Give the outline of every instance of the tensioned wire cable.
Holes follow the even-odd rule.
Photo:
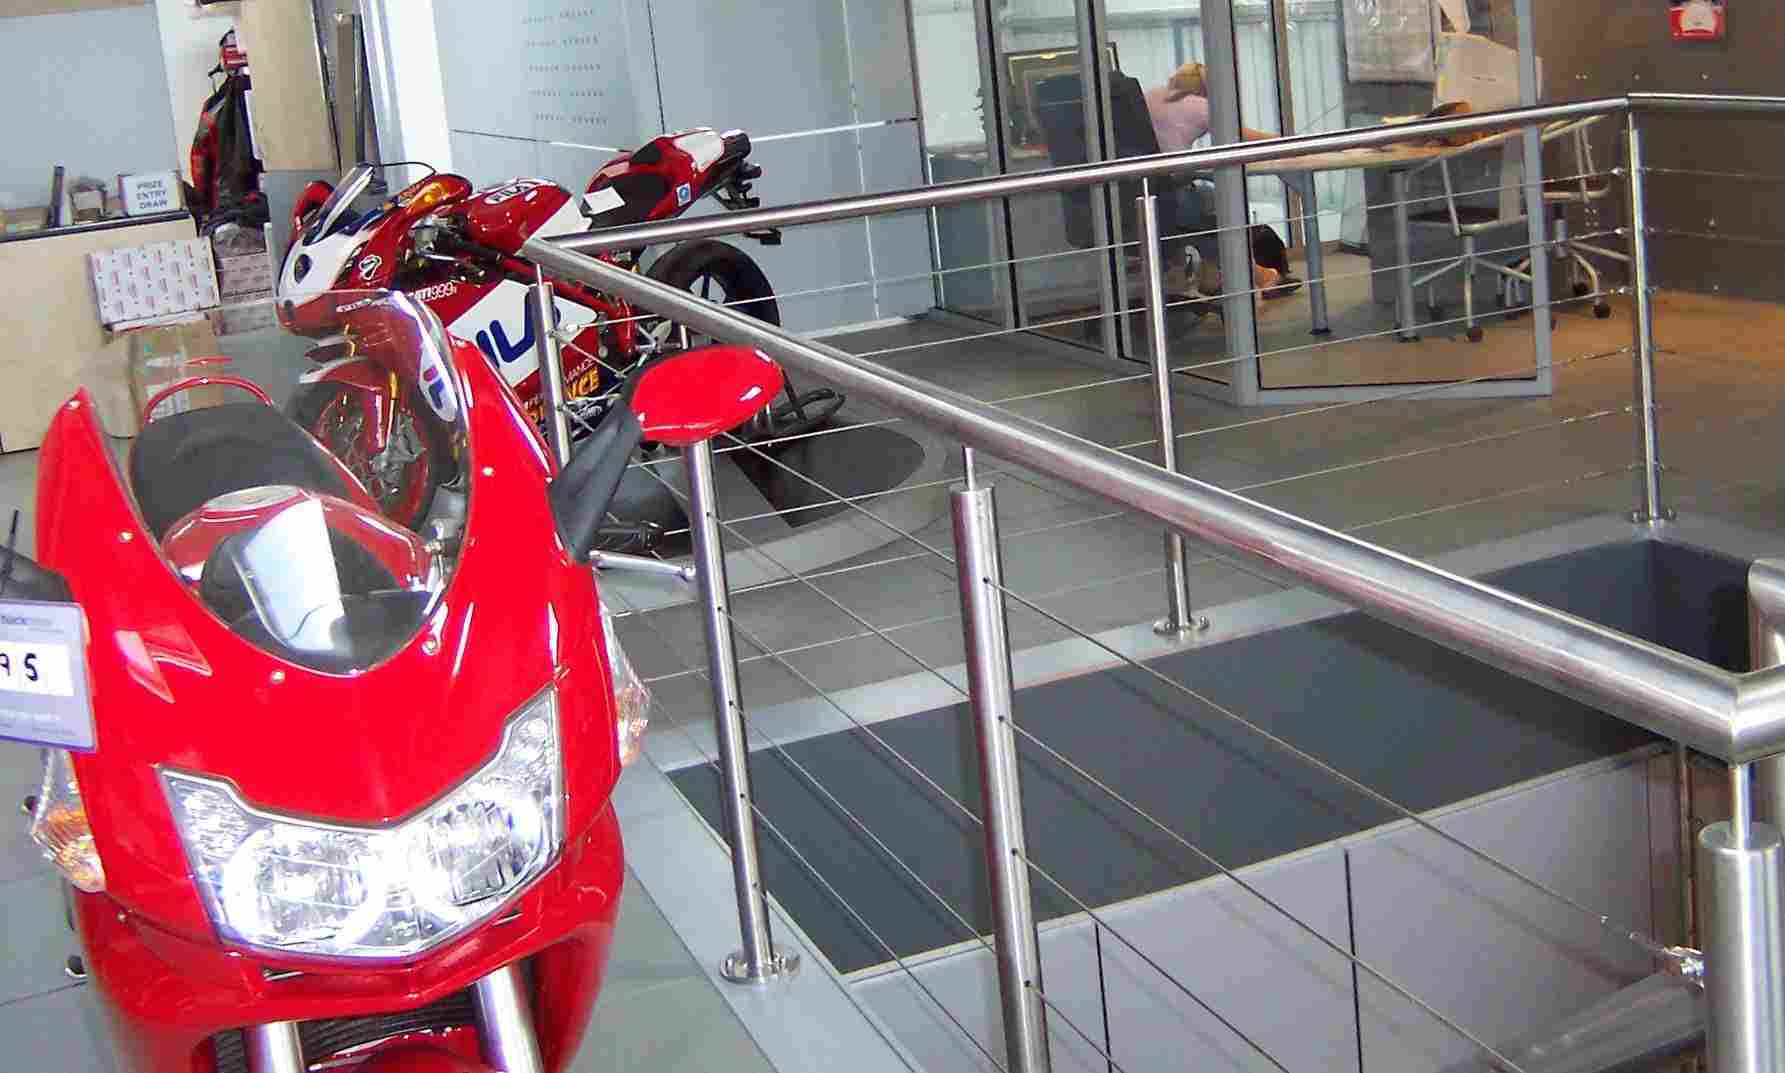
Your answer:
[[[1176,434],[1175,438],[1181,440],[1279,422],[1306,416],[1313,416],[1370,405],[1403,401],[1431,394],[1452,391],[1459,387],[1499,379],[1529,371],[1534,374],[1544,368],[1557,369],[1629,353],[1632,347],[1624,346],[1605,351],[1587,353],[1564,359],[1553,359],[1547,366],[1522,364],[1518,366],[1483,374],[1467,379],[1422,385],[1389,395],[1323,404],[1279,414],[1274,414]],[[1088,524],[1124,516],[1127,511],[1119,511],[1063,523],[1060,527]],[[758,584],[739,591],[751,591],[795,582],[793,577]],[[1157,444],[1157,438],[1119,446],[1113,449],[1128,451]],[[751,445],[733,438],[735,445],[726,451],[752,449]],[[882,561],[889,564],[910,560],[915,556],[908,555]],[[824,491],[846,506],[853,505],[842,497],[819,486]],[[1266,487],[1278,481],[1246,486],[1233,490],[1240,491],[1258,487]],[[1030,535],[1029,531],[1019,531],[1008,535],[1007,539]],[[880,564],[870,563],[845,569],[863,569]],[[1150,373],[1130,379],[1151,379]],[[685,528],[672,531],[675,535],[688,532]],[[817,485],[803,474],[798,474],[801,478]],[[1045,528],[1034,532],[1047,532]],[[890,525],[881,520],[882,525]],[[934,554],[933,549],[927,553]]]
[[[1587,353],[1564,359],[1553,359],[1547,366],[1523,365],[1479,375],[1473,378],[1422,385],[1389,395],[1320,405],[1177,434],[1175,438],[1181,440],[1283,421],[1305,416],[1312,416],[1369,405],[1402,401],[1436,393],[1447,392],[1463,386],[1503,378],[1528,371],[1534,374],[1544,368],[1557,369],[1629,353],[1632,348],[1624,346],[1605,351]],[[1117,511],[1062,523],[1057,528],[1088,524],[1121,517],[1130,512]],[[920,557],[914,554],[843,568],[838,572],[865,569],[880,565],[888,565]],[[795,579],[790,577],[765,582],[737,590],[741,593],[794,583]],[[1295,479],[1305,475],[1292,477],[1245,486],[1233,490],[1243,491]],[[1044,528],[1030,531],[1017,531],[1003,536],[1005,540],[1051,531]],[[1121,450],[1132,450],[1157,444],[1157,439],[1153,439],[1115,448]],[[739,442],[734,446],[715,454],[748,449],[750,445]],[[1151,373],[1135,377],[1122,379],[1151,379]],[[672,531],[671,535],[688,532],[684,528]],[[849,506],[844,497],[835,497],[837,501]],[[821,578],[825,573],[808,575]]]
[[[1603,928],[1628,939],[1652,953],[1668,957],[1666,947],[1637,930],[1613,924],[1610,917],[1589,908],[1445,832],[1411,810],[1239,715],[1200,693],[1068,623],[1001,584],[997,586],[1005,595],[1113,656],[1203,704],[1333,778],[1358,791],[1447,842],[1598,922]],[[858,504],[844,505],[952,565],[953,558],[920,538],[883,519]],[[839,608],[863,626],[881,635],[884,641],[959,692],[961,687],[839,603]],[[836,493],[814,479],[757,450],[762,458],[815,486],[821,492],[836,497]],[[1617,471],[1601,471],[1568,481],[1594,479]],[[815,586],[810,587],[831,603],[838,603]],[[1418,512],[1392,521],[1404,520],[1430,512]],[[1169,831],[1158,819],[1147,818]]]
[[[1545,368],[1567,367],[1573,360],[1553,361],[1547,365],[1525,364],[1467,378],[1419,385],[1403,392],[1306,409],[1176,434],[1181,439],[1378,402],[1392,402],[1488,381],[1532,377]],[[1171,367],[1172,373],[1191,374],[1204,370],[1399,334],[1405,330],[1397,327],[1320,343],[1264,351],[1252,356],[1226,357]],[[1107,378],[983,401],[990,405],[1006,408],[1018,403],[1060,396],[1084,390],[1150,381],[1152,372]],[[906,418],[885,418],[858,422],[791,436],[734,443],[714,450],[716,455],[864,429],[907,423]],[[1550,301],[1545,306],[1529,305],[1494,310],[1475,317],[1479,322],[1529,313],[1539,308],[1552,309],[1626,293],[1623,287]],[[1466,317],[1421,323],[1416,331],[1464,323]],[[1156,438],[1112,446],[1126,452],[1157,444]],[[952,338],[919,346],[965,343],[985,336],[979,335]],[[863,499],[896,494],[912,486],[865,494]],[[674,462],[673,458],[640,461],[634,465],[647,466]],[[1586,356],[1590,358],[1628,352],[1628,347]],[[1031,330],[1026,328],[1000,331],[1001,335]],[[817,509],[828,504],[818,504],[797,509]],[[683,528],[665,535],[684,533]]]
[[[748,642],[788,670],[924,783],[932,791],[976,824],[983,826],[983,821],[971,809],[948,792],[918,766],[887,743],[875,731],[852,715],[806,675],[774,652],[727,611],[726,616],[733,628],[743,635]],[[873,844],[944,908],[965,931],[989,950],[993,947],[962,915],[887,846],[854,812],[849,809],[779,742],[765,735],[770,745],[787,764],[796,770],[836,808],[867,835]],[[1278,1060],[1206,1001],[1160,966],[1136,944],[1098,917],[1102,927],[1136,954],[1170,983],[1280,1070],[1287,1071]],[[842,611],[895,647],[925,670],[937,675],[963,695],[967,694],[928,663],[902,647],[838,602],[819,591]],[[1114,1065],[1114,1060],[1077,1026],[1068,1020],[1069,1027]],[[733,535],[749,544],[755,553],[775,560],[733,529]],[[673,494],[680,493],[665,482]]]
[[[1436,454],[1445,451],[1513,439],[1519,436],[1585,424],[1606,418],[1633,414],[1632,406],[1580,413],[1558,420],[1334,466],[1233,487],[1229,491],[1247,493],[1284,485],[1315,477],[1329,476]],[[1130,517],[1131,511],[1106,512],[1026,530],[1015,530],[1000,536],[1005,543],[1028,537]],[[1162,567],[1065,586],[1038,593],[1034,598],[1044,600],[1074,592],[1161,573]],[[816,580],[922,558],[927,554],[919,552],[847,567],[807,572],[805,578]],[[783,653],[796,653],[867,638],[873,634],[858,633],[779,650]],[[776,579],[732,590],[733,598],[797,583],[792,577]],[[948,621],[958,616],[951,613],[885,627],[890,632]],[[1186,567],[1221,560],[1213,555],[1187,561]],[[658,681],[693,673],[685,670],[649,679]],[[733,522],[757,521],[772,514],[737,517]],[[1373,522],[1341,530],[1353,532],[1385,523]],[[940,482],[926,482],[925,486],[959,483],[957,477]],[[765,657],[759,655],[740,662],[751,662]],[[868,497],[851,497],[856,502]]]
[[[809,860],[806,856],[755,803],[751,802],[752,812],[837,904],[846,912],[856,925],[884,950],[886,954],[993,1067],[1002,1070],[1006,1069],[963,1023],[960,1019],[894,948]],[[702,758],[703,762],[717,773],[719,768],[716,758],[708,755],[684,728],[684,734]],[[876,1031],[885,1035],[876,1022]],[[903,1061],[902,1050],[895,1046]]]
[[[870,840],[874,846],[940,905],[970,939],[992,952],[993,944],[875,833],[780,742],[760,732],[756,731],[787,765],[801,776]],[[754,800],[750,808],[801,864],[849,914],[938,1005],[943,1005],[891,945],[861,915],[788,838]],[[1204,1000],[1158,966],[1145,953],[1112,928],[1104,928],[1159,971],[1169,982],[1220,1021],[1280,1070],[1285,1068],[1256,1042],[1247,1037]],[[907,759],[875,736],[881,746],[920,777],[933,791],[974,822],[983,825],[976,815]],[[1062,1021],[1117,1070],[1122,1066],[1062,1011],[1057,1012]],[[828,694],[790,665],[786,667],[871,737],[874,733],[841,708]],[[682,733],[709,766],[718,771],[717,760],[709,756],[686,726]],[[989,1060],[992,1056],[944,1005],[943,1011]],[[728,614],[733,626],[758,648],[764,645]],[[1042,989],[1035,987],[1038,998],[1052,1006]]]
[[[1468,852],[1473,856],[1521,880],[1540,892],[1545,893],[1597,920],[1602,927],[1612,929],[1609,918],[1602,914],[1597,914],[1576,902],[1548,889],[1510,866],[1496,860],[1481,851],[1467,845],[1435,828],[1429,823],[1386,797],[1341,773],[1315,758],[1256,726],[1230,710],[1213,704],[1195,691],[1176,682],[1101,642],[1061,619],[1029,603],[1026,599],[1002,586],[997,587],[1007,595],[1031,608],[1050,620],[1136,667],[1158,678],[1174,688],[1200,700],[1237,722],[1243,727],[1249,728],[1262,735],[1268,740],[1291,753],[1311,762],[1333,777],[1360,790],[1372,798],[1398,812],[1402,815]],[[1259,894],[1266,905],[1283,915],[1293,923],[1314,935],[1324,943],[1332,946],[1339,953],[1398,993],[1417,1005],[1442,1023],[1448,1026],[1497,1059],[1504,1060],[1496,1051],[1409,991],[1366,963],[1333,944],[1323,936],[1282,907]],[[905,654],[921,667],[935,675],[952,688],[965,693],[957,685],[940,672],[912,654],[847,609],[839,607],[863,625],[877,633],[888,643]],[[1202,856],[1206,857],[1217,867],[1231,876],[1227,870],[1212,858],[1193,847],[1161,821],[1136,807],[1137,813],[1144,819]],[[1634,932],[1626,932],[1626,937],[1641,944],[1646,937]],[[1648,939],[1651,951],[1665,954],[1666,950]],[[921,540],[906,534],[907,538],[918,544],[927,547]],[[1127,807],[1134,807],[1126,799],[1119,797],[1115,798]],[[1240,881],[1243,888],[1257,895],[1250,886]],[[930,549],[938,557],[948,561],[947,556]],[[1093,779],[1091,783],[1102,789],[1109,789]],[[1518,1069],[1511,1062],[1505,1062],[1509,1068]],[[1032,737],[1019,728],[1015,728],[1026,737]],[[1120,935],[1111,929],[1113,935],[1120,939]],[[881,522],[896,531],[897,527]],[[829,599],[828,594],[819,593]],[[989,579],[983,579],[989,584]],[[925,781],[930,781],[925,775]]]
[[[1412,330],[1400,327],[1350,335],[1342,338],[1260,352],[1252,355],[1229,356],[1172,367],[1173,373],[1191,373],[1296,353],[1300,353],[1401,334],[1449,327],[1468,322],[1466,316],[1419,323]],[[969,335],[957,335],[905,346],[866,351],[855,356],[876,357],[919,349],[961,344],[990,337],[1005,336],[1126,315],[1118,312],[1095,314]],[[1474,320],[1484,322],[1519,316],[1541,308],[1550,310],[1627,293],[1627,288],[1617,287],[1564,298],[1551,297],[1547,303],[1492,309],[1479,314]],[[985,401],[1000,406],[1098,388],[1150,380],[1152,373],[1137,373],[1036,391]],[[904,423],[907,419],[894,417],[853,422],[789,436],[772,437],[754,441],[755,446],[766,447],[857,430]],[[1445,390],[1459,385],[1520,375],[1526,371],[1526,366],[1504,372],[1426,386],[1419,390]],[[1193,298],[1167,304],[1171,308],[1214,303],[1219,299]],[[1398,271],[1397,266],[1324,278],[1333,279],[1369,275],[1382,271]],[[716,455],[744,449],[742,443],[715,448]],[[662,465],[674,459],[643,460],[636,465]],[[1126,450],[1158,442],[1150,439],[1121,447]],[[1413,262],[1410,267],[1438,263],[1448,259]],[[587,350],[566,341],[562,344],[585,355]],[[1261,294],[1272,289],[1267,287],[1239,293]],[[1530,248],[1521,244],[1499,252],[1508,252]],[[1389,396],[1369,401],[1389,401],[1399,396]],[[1198,435],[1217,430],[1201,430],[1184,435]],[[609,363],[603,363],[606,368],[619,371]]]
[[[850,290],[938,279],[947,275],[987,271],[1066,258],[1089,256],[1138,247],[1139,240],[1127,240],[997,260],[891,276],[875,276],[862,280],[792,291],[783,291],[757,298],[726,299],[718,304],[737,309],[767,302],[813,297]],[[1284,223],[1299,222],[1308,224],[1322,215],[1334,212],[1373,211],[1448,199],[1444,193],[1381,203],[1347,203],[1339,209],[1321,210],[1320,214],[1295,214],[1284,218]],[[1247,224],[1175,233],[1163,236],[1161,241],[1168,242],[1218,235],[1230,231],[1246,231],[1257,225]],[[629,317],[609,319],[609,325],[661,319],[658,314],[642,313]],[[1458,199],[1500,192],[1501,188],[1495,185],[1449,195]],[[1612,170],[1560,177],[1555,182],[1577,181],[1613,175]],[[1530,248],[1528,242],[1499,252]],[[1329,276],[1322,279],[1348,278],[1344,276]],[[1603,234],[1622,233],[1620,229]],[[1583,240],[1589,236],[1570,236]],[[912,213],[927,211],[915,208]]]
[[[1169,685],[1182,691],[1236,722],[1262,736],[1274,745],[1312,763],[1325,773],[1362,792],[1379,803],[1383,804],[1429,830],[1488,864],[1504,871],[1532,886],[1540,892],[1545,893],[1595,919],[1604,927],[1611,928],[1609,917],[1602,914],[1597,914],[1576,902],[1548,889],[1507,864],[1498,861],[1479,850],[1469,846],[1451,836],[1445,835],[1429,823],[1384,795],[1371,789],[1360,782],[1345,775],[1329,765],[1295,747],[1283,739],[1266,731],[1246,720],[1230,709],[1220,705],[1179,683],[1107,645],[1062,619],[1030,602],[1019,594],[1015,593],[1001,585],[998,585],[989,578],[981,578],[982,583],[993,585],[1006,595],[1060,626],[1123,660],[1155,677]],[[1026,739],[1034,742],[1097,788],[1108,794],[1119,803],[1132,810],[1143,819],[1208,862],[1237,883],[1245,890],[1257,897],[1269,907],[1315,937],[1321,942],[1349,960],[1393,990],[1466,1039],[1509,1069],[1516,1071],[1520,1068],[1502,1055],[1492,1047],[1446,1016],[1412,992],[1366,962],[1328,939],[1311,926],[1302,921],[1291,912],[1266,896],[1240,878],[1213,857],[1191,843],[1155,817],[1116,792],[1105,784],[1091,776],[1080,767],[1074,764],[1019,726],[1013,720],[1011,724],[1014,731],[1020,734]],[[964,696],[968,695],[966,691],[940,671],[912,653],[846,607],[813,585],[813,590],[837,607],[860,624],[876,633],[884,641],[905,655],[920,667],[932,674]],[[1175,980],[1134,944],[1129,943],[1119,932],[1110,927],[1093,913],[1093,917],[1114,936],[1128,946],[1188,996],[1208,1008],[1206,1004],[1197,996],[1180,982]],[[1227,1027],[1256,1048],[1269,1060],[1281,1067],[1270,1055],[1214,1010],[1208,1009],[1212,1016],[1216,1016]],[[973,814],[963,805],[936,785],[933,780],[919,772],[924,782],[969,815]],[[869,832],[870,836],[879,847],[903,867],[908,867],[887,849],[878,837]],[[823,791],[829,799],[866,830],[866,826],[857,819],[827,791]],[[952,913],[953,909],[925,883],[920,878],[919,883]],[[1651,952],[1665,954],[1665,949],[1651,940],[1647,940]],[[1627,932],[1626,937],[1640,943],[1647,938],[1636,932]],[[888,747],[890,752],[913,770],[918,770],[913,764]],[[779,569],[788,570],[785,566],[776,562],[752,544],[753,550],[758,554],[765,554]],[[764,648],[759,641],[744,630],[751,643],[759,648]],[[906,537],[921,546],[928,546],[916,537],[906,533]],[[737,625],[735,617],[728,612],[727,617],[732,621],[734,628],[743,629]],[[1082,902],[1068,891],[1067,896],[1082,906]],[[785,757],[787,751],[776,743],[772,743]],[[862,726],[858,721],[844,713],[856,726]],[[806,772],[807,777],[816,786],[821,785]],[[811,685],[810,680],[796,671],[801,679]],[[949,559],[939,552],[934,552],[939,558]],[[1049,883],[1058,883],[1048,874]],[[814,481],[814,485],[823,490],[822,485]],[[738,537],[749,543],[748,537]],[[888,523],[881,522],[889,527],[897,530]],[[794,762],[803,772],[805,768]],[[1086,911],[1090,913],[1089,907],[1084,907]],[[839,705],[837,710],[842,711]],[[914,879],[918,878],[912,873]],[[826,695],[820,690],[821,695]]]

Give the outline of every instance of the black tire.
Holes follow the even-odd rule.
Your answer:
[[[755,261],[738,248],[712,239],[678,244],[652,264],[646,275],[708,300],[721,301],[764,322],[779,326],[781,321],[772,285]],[[789,379],[777,402],[736,434],[748,440],[803,434],[825,423],[841,408],[845,398],[829,388],[801,393]],[[697,347],[714,341],[703,334],[689,333],[688,347]]]
[[[428,479],[412,510],[394,513],[390,516],[400,524],[413,529],[426,517],[437,487],[452,480],[456,469],[447,435],[428,414],[419,398],[412,389],[406,394],[405,406],[429,456]],[[339,457],[336,446],[326,441],[318,425],[330,405],[351,388],[331,380],[299,384],[286,408],[286,415]],[[370,488],[373,482],[369,473],[362,473],[349,466],[355,477]],[[388,497],[380,497],[374,494],[382,509],[389,509]]]
[[[646,274],[651,278],[708,299],[732,304],[737,309],[767,323],[779,326],[781,321],[772,285],[759,266],[744,252],[726,243],[714,240],[701,240],[679,244],[655,261]],[[700,345],[704,337],[690,339],[691,345]]]

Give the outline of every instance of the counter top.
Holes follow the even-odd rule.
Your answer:
[[[6,243],[84,234],[137,226],[169,223],[190,217],[190,211],[180,210],[137,216],[116,217],[97,221],[19,232],[0,234],[0,243]]]

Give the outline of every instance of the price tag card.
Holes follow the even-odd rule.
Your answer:
[[[90,752],[96,744],[85,657],[83,615],[76,604],[0,600],[0,738]]]

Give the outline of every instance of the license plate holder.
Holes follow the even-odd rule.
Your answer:
[[[83,752],[93,751],[96,742],[87,666],[84,617],[78,604],[0,599],[0,738]]]

